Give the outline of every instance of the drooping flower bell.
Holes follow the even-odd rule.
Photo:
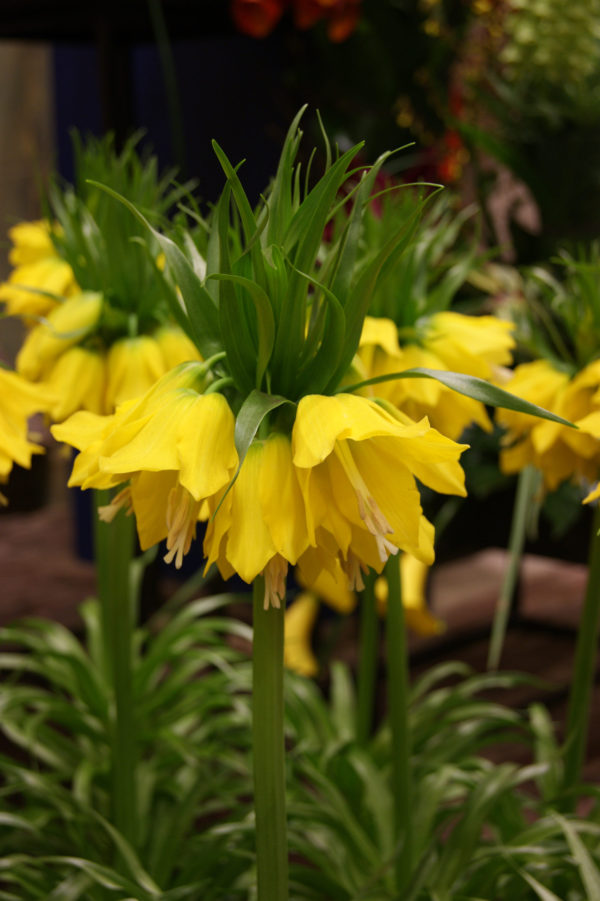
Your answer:
[[[433,529],[423,515],[415,477],[434,490],[464,495],[464,474],[457,460],[467,445],[459,445],[432,429],[426,419],[416,423],[367,399],[346,394],[339,394],[333,397],[307,396],[300,400],[292,434],[294,464],[297,469],[307,514],[307,525],[311,547],[335,546],[338,559],[354,585],[361,587],[361,570],[370,567],[380,572],[389,556],[402,548],[428,564],[433,561]]]
[[[542,473],[546,489],[553,492],[564,480],[571,480],[588,486],[597,481],[600,474],[600,361],[592,362],[571,378],[565,371],[557,369],[547,360],[537,360],[517,367],[508,387],[515,394],[534,403],[542,405],[574,423],[578,430],[571,429],[554,422],[539,421],[528,415],[504,410],[497,411],[497,421],[506,429],[500,456],[501,471],[509,474],[518,472],[528,465],[533,465]]]
[[[495,417],[505,431],[502,441],[500,465],[503,472],[512,474],[532,465],[541,472],[545,491],[555,491],[563,481],[570,481],[580,486],[587,494],[586,501],[597,499],[600,492],[588,490],[600,479],[600,298],[600,248],[594,243],[574,259],[564,252],[560,254],[562,266],[555,273],[541,269],[523,272],[517,284],[518,292],[513,303],[513,314],[518,327],[518,336],[529,352],[539,358],[518,365],[506,386],[514,395],[543,406],[576,425],[574,430],[556,422],[544,421],[519,412],[499,409]]]
[[[71,296],[79,291],[72,268],[69,263],[58,254],[51,235],[57,232],[58,227],[45,220],[30,222],[22,222],[9,229],[9,237],[13,245],[9,253],[9,261],[13,268],[7,281],[0,284],[0,299],[5,305],[5,312],[9,315],[20,315],[25,317],[26,323],[30,325],[32,321],[31,317],[46,316],[55,306],[58,298]]]
[[[233,439],[234,418],[226,399],[219,392],[203,393],[207,368],[201,363],[182,364],[165,375],[141,398],[123,403],[112,416],[96,416],[83,410],[52,430],[55,437],[79,449],[69,484],[82,487],[109,488],[130,481],[104,513],[104,519],[111,519],[121,507],[135,512],[141,547],[145,549],[167,538],[168,558],[179,566],[188,550],[199,519],[207,517],[207,504],[228,485],[236,469],[238,458]]]
[[[451,311],[442,311],[431,316],[422,328],[419,343],[406,343],[400,347],[395,323],[390,319],[366,317],[358,356],[366,379],[419,367],[437,370],[460,372],[494,382],[498,380],[502,368],[510,364],[515,343],[511,333],[514,327],[511,323],[493,316],[469,316]],[[413,379],[398,379],[378,384],[369,391],[385,398],[415,419],[426,415],[433,426],[449,437],[457,440],[468,425],[475,423],[488,432],[493,427],[483,404],[475,399],[458,394],[439,382]]]

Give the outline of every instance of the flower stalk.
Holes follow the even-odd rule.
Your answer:
[[[111,732],[111,812],[114,825],[128,841],[135,845],[137,833],[137,802],[136,779],[137,744],[133,698],[132,658],[135,615],[130,579],[130,564],[133,556],[134,540],[134,519],[120,514],[110,524],[100,521],[96,510],[109,502],[110,491],[95,490],[96,515],[94,519],[94,537],[105,671],[111,690],[110,718]]]
[[[398,851],[396,862],[396,890],[400,898],[409,882],[412,870],[412,799],[410,759],[411,745],[409,718],[409,680],[405,620],[401,589],[400,560],[399,555],[390,557],[384,571],[388,582],[388,598],[386,624],[388,706],[392,748],[392,783],[394,802],[395,835]]]
[[[592,530],[589,558],[589,571],[583,610],[579,626],[567,716],[564,761],[563,788],[565,793],[571,792],[579,783],[584,760],[589,728],[591,701],[596,671],[598,640],[600,626],[600,506],[596,506]]]
[[[366,744],[372,733],[374,714],[374,703],[378,665],[379,628],[374,587],[376,574],[371,570],[365,578],[365,587],[360,596],[360,628],[357,697],[357,737],[360,744]]]
[[[284,709],[283,684],[284,609],[271,608],[264,610],[264,578],[260,575],[253,582],[253,722],[252,727],[257,866],[257,901],[288,901],[288,861],[285,784]]]
[[[540,484],[541,476],[538,470],[530,464],[519,473],[509,541],[509,559],[502,583],[493,621],[487,663],[488,669],[496,669],[499,665],[522,558],[526,537],[528,515],[531,502]]]

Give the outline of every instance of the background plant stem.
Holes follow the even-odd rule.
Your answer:
[[[520,568],[526,536],[528,515],[531,501],[540,483],[540,474],[534,466],[526,466],[519,474],[510,532],[508,565],[505,571],[494,615],[487,663],[488,669],[496,669],[499,665]]]
[[[411,741],[409,721],[409,680],[405,623],[401,589],[400,555],[389,558],[385,571],[388,583],[388,598],[386,624],[388,712],[391,731],[392,753],[392,783],[394,798],[395,832],[399,850],[396,868],[396,889],[399,897],[410,880],[412,869],[412,801],[410,756],[411,750]]]
[[[598,533],[600,526],[600,506],[596,506],[592,528],[592,535],[590,545],[588,579],[583,609],[579,625],[567,715],[564,765],[563,788],[567,793],[574,788],[580,780],[585,755],[589,726],[591,698],[595,679],[600,619],[600,537]]]
[[[357,690],[357,738],[360,744],[366,744],[372,734],[374,714],[376,682],[378,667],[379,635],[379,626],[374,589],[376,574],[370,571],[365,579],[365,588],[361,593],[359,602],[360,618],[359,652]]]
[[[111,813],[114,826],[135,846],[137,835],[137,807],[136,774],[137,748],[132,678],[132,644],[134,624],[133,594],[130,578],[130,568],[134,546],[134,519],[120,512],[112,523],[103,523],[98,519],[97,508],[109,502],[111,491],[95,491],[94,535],[98,589],[101,612],[102,639],[107,679],[112,690],[111,753]]]
[[[253,585],[253,720],[252,726],[257,865],[257,901],[288,901],[288,861],[285,786],[284,710],[283,685],[284,609],[263,609],[264,579],[258,576]]]

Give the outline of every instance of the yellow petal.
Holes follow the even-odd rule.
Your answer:
[[[332,453],[336,441],[350,438],[356,441],[362,441],[375,436],[398,436],[424,433],[428,426],[416,423],[410,426],[404,426],[387,412],[371,400],[358,396],[346,394],[341,394],[334,396],[309,395],[302,398],[299,402],[292,434],[292,443],[294,464],[299,467],[312,467],[321,462]]]
[[[237,479],[231,490],[231,522],[226,541],[226,556],[231,565],[244,581],[251,583],[276,554],[277,550],[263,517],[260,499],[259,487],[262,463],[263,447],[260,442],[251,445],[247,453]]]
[[[102,294],[90,292],[84,292],[66,300],[53,309],[45,321],[34,327],[27,337],[17,357],[17,367],[19,372],[33,381],[41,376],[61,353],[70,347],[80,342],[96,326],[101,312],[102,302]]]
[[[123,338],[113,343],[107,355],[107,381],[105,403],[105,412],[110,413],[121,403],[144,394],[167,370],[159,345],[154,339],[144,334],[131,338]]]
[[[282,434],[273,434],[263,444],[259,486],[260,502],[263,517],[278,553],[293,565],[308,546],[308,539],[305,510],[302,495],[295,468],[293,467],[290,440]]]
[[[168,370],[182,363],[193,360],[200,360],[199,352],[193,343],[181,329],[173,325],[166,325],[157,330],[154,336],[164,360],[165,370]]]
[[[379,347],[391,356],[399,356],[401,352],[398,340],[398,332],[396,324],[393,320],[382,317],[373,317],[367,316],[364,321],[360,339],[360,347],[372,345]]]
[[[81,408],[97,414],[104,413],[105,362],[102,354],[76,346],[68,349],[58,357],[55,363],[50,367],[48,375],[43,383],[58,399],[49,412],[54,422],[60,422]]]

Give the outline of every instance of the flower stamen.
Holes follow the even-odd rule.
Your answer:
[[[397,553],[398,549],[386,536],[393,534],[393,529],[369,490],[355,463],[350,449],[346,441],[338,441],[335,446],[335,452],[356,494],[359,516],[375,539],[380,560],[384,564],[390,555]]]
[[[354,553],[350,551],[346,560],[341,562],[342,568],[347,576],[349,589],[355,591],[360,591],[364,590],[365,586],[363,578],[363,573],[369,571]],[[393,550],[397,551],[397,547]]]
[[[270,606],[280,610],[281,602],[285,600],[286,590],[286,582],[288,567],[288,563],[281,555],[277,554],[268,562],[263,571],[265,583],[264,604],[264,610],[268,610]]]
[[[183,486],[178,483],[169,493],[167,504],[166,519],[168,531],[167,540],[168,553],[164,557],[165,563],[170,563],[174,560],[177,569],[181,568],[184,555],[188,552],[196,532],[196,528],[201,506],[201,502],[196,501],[190,493]]]
[[[98,514],[101,521],[107,523],[111,523],[121,508],[125,510],[125,515],[130,516],[133,512],[131,492],[130,486],[128,485],[116,494],[112,499],[110,503],[98,508]]]

